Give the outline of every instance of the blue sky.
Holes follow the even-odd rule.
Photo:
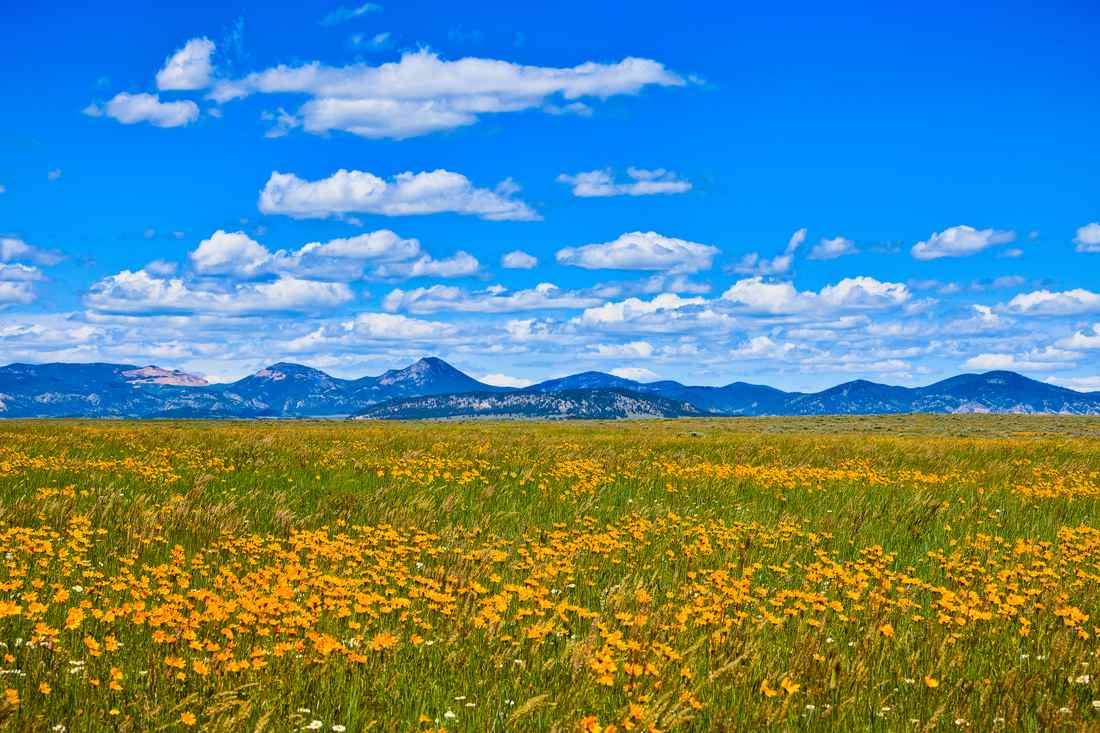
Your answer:
[[[518,384],[588,368],[713,385],[742,380],[813,390],[855,377],[916,385],[961,372],[1007,368],[1076,388],[1100,390],[1100,88],[1100,13],[1086,2],[970,8],[932,2],[913,9],[855,4],[697,5],[565,3],[380,3],[115,5],[107,11],[55,4],[8,11],[0,145],[0,362],[102,360],[179,367],[225,381],[285,358],[346,376],[368,374],[432,353],[497,384]]]

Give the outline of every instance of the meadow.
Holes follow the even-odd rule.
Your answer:
[[[608,423],[0,422],[0,729],[19,731],[467,731],[998,730],[1100,730],[1100,419],[1008,416],[901,416],[865,418],[776,418]]]

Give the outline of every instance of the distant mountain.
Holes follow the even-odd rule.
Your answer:
[[[176,388],[155,381],[165,377],[159,373],[147,371],[156,367],[98,363],[86,364],[13,364],[0,368],[0,417],[143,417],[159,405],[162,393]],[[184,381],[183,372],[170,372],[179,381]]]
[[[279,362],[235,382],[214,388],[222,398],[244,414],[255,416],[325,416],[349,414],[349,382],[332,377],[319,370],[295,364]]]
[[[431,396],[389,401],[371,407],[356,415],[356,419],[443,419],[447,418],[548,419],[619,419],[664,418],[699,415],[701,411],[689,404],[612,388],[600,389],[569,389],[555,392],[522,391],[490,393],[482,392]]]
[[[915,390],[916,395],[911,408],[918,411],[963,413],[971,412],[1100,414],[1100,392],[1084,393],[1030,379],[1011,371],[994,371],[981,374],[964,374]]]
[[[1084,393],[1040,382],[1006,371],[959,375],[924,387],[908,388],[855,380],[815,393],[790,393],[767,386],[736,382],[720,387],[692,386],[670,381],[644,383],[599,372],[585,372],[543,382],[521,390],[493,386],[478,381],[438,358],[429,357],[379,376],[345,380],[302,365],[280,362],[230,384],[208,384],[200,377],[177,370],[121,364],[13,364],[0,368],[0,417],[254,418],[259,417],[432,417],[473,416],[609,418],[700,414],[713,415],[784,415],[863,414],[919,412],[954,413],[980,412],[1081,414],[1100,415],[1100,392]]]
[[[502,392],[508,389],[485,384],[467,375],[441,359],[434,357],[426,357],[403,369],[388,371],[378,377],[367,377],[352,382],[351,394],[355,400],[366,405],[397,398],[470,392]]]
[[[615,388],[633,390],[640,386],[639,382],[609,374],[593,371],[588,371],[561,378],[554,379],[535,384],[525,388],[525,391],[539,392],[543,393],[582,389],[586,390]]]

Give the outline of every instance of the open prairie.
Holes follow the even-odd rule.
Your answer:
[[[9,730],[364,731],[870,729],[1100,729],[1100,419],[985,416],[881,418],[776,418],[606,423],[0,422],[0,725]]]

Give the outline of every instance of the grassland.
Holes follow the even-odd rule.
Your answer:
[[[9,730],[332,730],[363,731],[871,729],[894,730],[1100,730],[1100,419],[912,416],[893,418],[805,418],[576,424],[512,423],[441,424],[0,422],[0,727]]]

